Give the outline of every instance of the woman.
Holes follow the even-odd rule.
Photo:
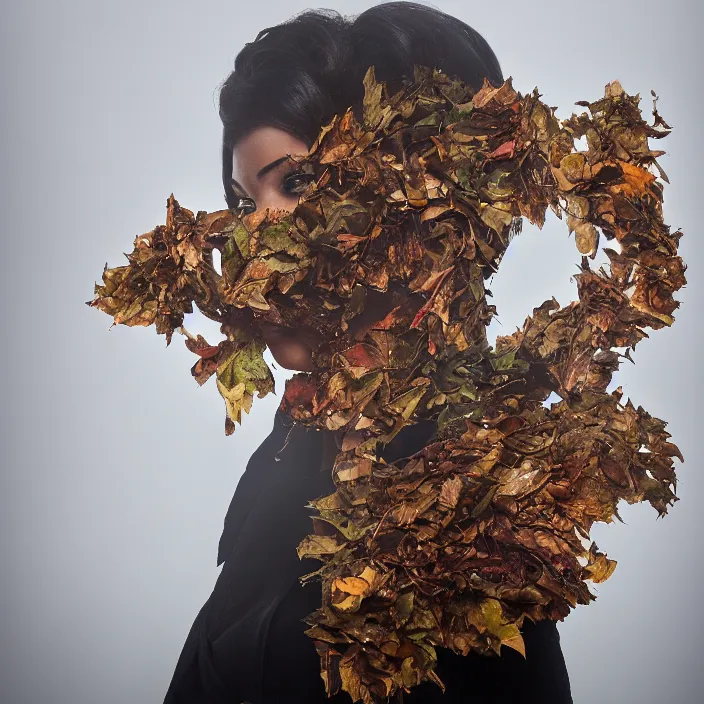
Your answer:
[[[307,501],[334,492],[330,471],[337,449],[332,432],[304,429],[278,411],[271,434],[251,457],[226,516],[217,562],[224,565],[212,594],[196,618],[176,668],[164,704],[314,702],[350,702],[344,691],[328,700],[319,671],[319,659],[302,619],[320,605],[320,584],[301,586],[297,578],[318,568],[317,562],[297,559],[296,546],[312,529]],[[234,71],[225,82],[220,95],[220,114],[224,125],[222,163],[227,205],[237,209],[249,197],[261,208],[293,209],[306,182],[287,155],[305,154],[326,122],[349,106],[361,107],[364,72],[373,63],[377,78],[396,92],[403,76],[413,76],[413,64],[435,67],[459,77],[478,91],[486,76],[495,86],[504,82],[498,62],[485,40],[465,24],[439,11],[411,3],[395,2],[374,7],[349,21],[333,11],[307,12],[286,23],[263,31],[237,55]],[[429,682],[396,699],[405,702],[466,702],[566,704],[573,700],[554,622],[525,625],[526,658],[506,648],[500,658],[465,656],[439,648],[437,673],[447,686],[446,694]],[[312,329],[292,330],[268,324],[262,330],[275,360],[288,370],[311,371],[311,347],[318,342]],[[426,421],[404,429],[380,454],[389,462],[420,450],[434,436],[434,422]],[[356,319],[354,333],[358,340],[393,307],[389,295],[377,294]]]

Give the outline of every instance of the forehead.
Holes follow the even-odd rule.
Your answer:
[[[238,142],[233,149],[233,170],[232,177],[242,185],[253,185],[258,171],[273,161],[288,154],[297,155],[305,154],[308,150],[306,144],[297,138],[278,128],[266,126],[257,128]]]

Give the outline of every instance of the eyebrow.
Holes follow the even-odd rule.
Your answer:
[[[290,158],[289,153],[271,162],[258,171],[256,176],[258,182],[272,170],[282,163]],[[240,190],[242,194],[246,194],[245,189],[233,178],[231,178],[231,182],[236,188]]]
[[[277,166],[290,158],[289,153],[273,161],[267,165],[260,169],[256,176],[257,180],[261,180],[264,176]]]

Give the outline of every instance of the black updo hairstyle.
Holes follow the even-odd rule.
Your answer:
[[[480,89],[485,77],[496,87],[504,81],[498,60],[485,39],[465,23],[436,9],[410,2],[390,2],[375,6],[353,18],[346,18],[333,10],[306,11],[286,22],[260,31],[254,42],[247,43],[236,57],[234,70],[221,86],[218,111],[223,124],[222,155],[222,176],[227,206],[234,209],[238,200],[231,188],[234,145],[253,130],[264,125],[281,129],[311,146],[322,126],[351,106],[358,112],[363,96],[363,77],[370,65],[374,65],[377,80],[385,82],[391,94],[400,89],[402,77],[412,77],[414,64],[434,67],[465,82],[475,91]]]

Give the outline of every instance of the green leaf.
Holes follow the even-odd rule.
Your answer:
[[[242,410],[249,414],[254,393],[262,398],[274,390],[274,378],[263,357],[265,345],[254,340],[250,340],[237,347],[233,353],[220,364],[217,370],[217,386],[226,404],[227,415],[233,423],[241,423],[241,416]]]

